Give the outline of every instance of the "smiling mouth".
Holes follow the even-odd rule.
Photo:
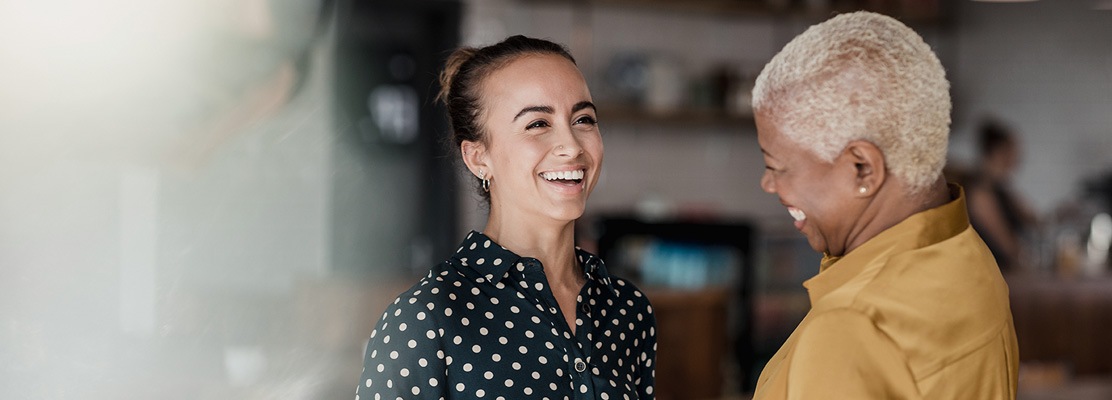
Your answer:
[[[802,210],[793,207],[789,207],[788,210],[789,213],[793,218],[796,222],[802,221],[806,219],[806,214]]]
[[[577,185],[583,182],[585,170],[560,171],[540,172],[540,176],[547,181],[567,185]]]

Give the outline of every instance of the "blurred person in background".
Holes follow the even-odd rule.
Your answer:
[[[962,187],[947,183],[941,174],[945,162],[951,111],[948,82],[939,60],[919,35],[895,19],[866,11],[840,15],[812,27],[791,41],[763,68],[752,93],[759,143],[765,155],[766,171],[760,183],[765,192],[777,194],[814,250],[824,253],[818,274],[804,283],[813,307],[761,373],[754,399],[1014,399],[1017,384],[1018,352],[1006,285],[989,249],[969,224]]]
[[[1021,254],[1022,234],[1036,223],[1035,215],[1016,194],[1011,185],[1011,178],[1020,161],[1020,145],[1011,128],[998,121],[986,120],[980,125],[978,141],[980,158],[980,165],[976,170],[979,175],[973,177],[967,186],[971,223],[984,240],[995,257],[1002,271],[1008,272],[1023,266]]]
[[[574,223],[584,212],[587,198],[598,180],[603,158],[603,145],[590,92],[571,55],[563,46],[544,40],[516,36],[483,48],[462,48],[450,55],[442,75],[440,99],[447,105],[453,140],[491,209],[484,232],[470,232],[455,253],[390,305],[372,332],[356,399],[550,398],[653,399],[655,351],[655,320],[647,298],[627,281],[609,275],[600,259],[574,246]]]

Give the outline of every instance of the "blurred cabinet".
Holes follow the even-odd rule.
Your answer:
[[[660,400],[717,398],[725,392],[750,391],[751,373],[754,368],[752,335],[753,329],[753,247],[754,231],[749,223],[742,221],[644,221],[633,217],[613,216],[600,218],[595,225],[599,255],[615,275],[631,279],[645,292],[653,306],[658,328],[656,387],[657,396]]]
[[[1075,376],[1112,375],[1112,347],[1109,334],[1112,330],[1112,278],[1107,277],[1093,280],[1066,280],[1041,277],[1012,275],[1008,277],[1012,310],[1018,341],[1021,361],[1025,363],[1059,363]]]
[[[731,345],[728,335],[728,314],[729,292],[721,288],[701,290],[649,289],[644,291],[652,303],[657,321],[657,335],[658,345],[655,392],[659,400],[713,399],[721,397],[724,389],[723,367],[729,360]]]

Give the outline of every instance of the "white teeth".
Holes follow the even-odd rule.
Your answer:
[[[576,170],[572,171],[544,172],[540,174],[544,179],[549,181],[556,180],[579,180],[583,179],[585,171],[583,170]]]
[[[788,211],[793,218],[797,221],[802,221],[806,219],[806,215],[802,210],[795,208],[788,208]]]

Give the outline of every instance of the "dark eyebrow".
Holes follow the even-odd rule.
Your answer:
[[[550,114],[554,114],[554,108],[550,106],[531,106],[523,108],[514,118],[513,121],[515,121],[522,116],[528,113],[533,112],[540,112]]]
[[[550,114],[554,114],[555,112],[554,108],[550,106],[530,106],[524,108],[515,115],[513,121],[515,121],[522,116],[531,112],[538,112]],[[593,110],[597,110],[594,104],[588,101],[582,101],[577,103],[572,107],[571,112],[574,113],[589,108]]]

